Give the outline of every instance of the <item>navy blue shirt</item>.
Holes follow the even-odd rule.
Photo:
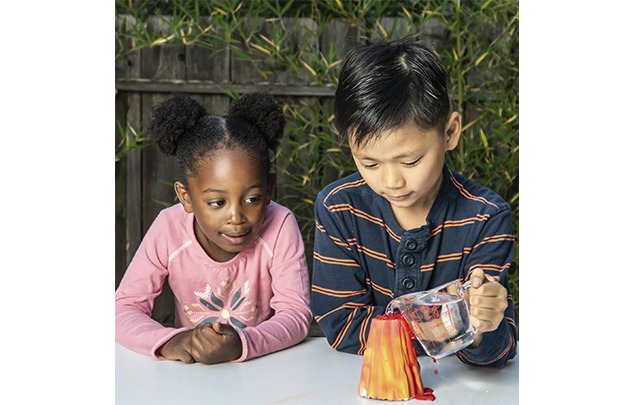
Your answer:
[[[394,217],[388,201],[374,192],[357,172],[330,184],[318,194],[315,205],[316,224],[313,267],[312,298],[313,312],[331,347],[343,352],[363,354],[372,318],[384,313],[387,305],[394,297],[413,292],[426,290],[456,279],[467,280],[476,268],[482,268],[488,274],[500,276],[500,283],[509,290],[507,272],[512,261],[514,246],[513,218],[509,204],[491,190],[458,174],[445,165],[441,187],[428,215],[426,225],[419,228],[406,230],[401,228]],[[483,334],[479,348],[466,348],[456,354],[462,362],[475,365],[501,366],[516,355],[516,326],[512,296],[508,293],[508,306],[497,330]]]

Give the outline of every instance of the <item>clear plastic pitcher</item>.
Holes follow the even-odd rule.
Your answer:
[[[465,297],[465,291],[470,285],[470,280],[462,284],[458,279],[427,291],[410,293],[393,299],[389,304],[386,311],[387,315],[397,311],[403,315],[426,352],[430,356],[438,359],[459,351],[473,343],[476,331],[470,321],[468,307]]]

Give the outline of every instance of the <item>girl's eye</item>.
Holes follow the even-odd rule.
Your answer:
[[[421,161],[422,157],[421,157],[411,162],[404,162],[402,165],[406,167],[411,167],[415,166]]]
[[[259,196],[252,196],[254,197],[249,197],[244,200],[248,203],[255,203],[259,201],[260,201],[261,197]]]
[[[224,206],[225,202],[222,200],[215,200],[217,201],[212,201],[208,202],[208,206],[209,205],[214,208],[219,208],[223,206]]]

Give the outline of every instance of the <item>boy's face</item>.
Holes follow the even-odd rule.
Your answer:
[[[219,262],[224,262],[229,260],[246,247],[259,231],[262,225],[266,208],[269,204],[270,186],[267,177],[263,175],[258,161],[241,150],[242,149],[222,149],[215,152],[200,165],[195,176],[188,178],[189,188],[178,181],[175,185],[175,190],[186,211],[195,213],[195,233],[198,241],[211,258]]]
[[[411,229],[425,224],[427,215],[441,186],[445,152],[455,148],[461,132],[461,119],[459,114],[455,112],[450,117],[443,136],[436,130],[423,131],[412,123],[382,134],[378,138],[358,147],[349,137],[349,143],[355,163],[360,173],[371,189],[389,202],[396,219],[404,229]]]

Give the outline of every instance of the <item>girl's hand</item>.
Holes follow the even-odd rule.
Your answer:
[[[482,269],[476,269],[471,278],[471,288],[467,291],[470,316],[471,323],[477,331],[474,342],[470,347],[479,347],[482,336],[482,333],[496,330],[503,319],[505,310],[508,306],[508,302],[507,298],[508,294],[507,289],[499,283],[500,278],[488,275],[486,275]]]
[[[190,352],[195,361],[205,364],[213,364],[235,360],[242,355],[242,342],[232,327],[226,324],[214,323],[215,324],[204,323],[193,330],[190,342],[191,348]]]
[[[174,336],[158,349],[157,353],[167,359],[181,361],[185,363],[194,363],[195,360],[190,351],[190,344],[192,329],[178,334]]]

